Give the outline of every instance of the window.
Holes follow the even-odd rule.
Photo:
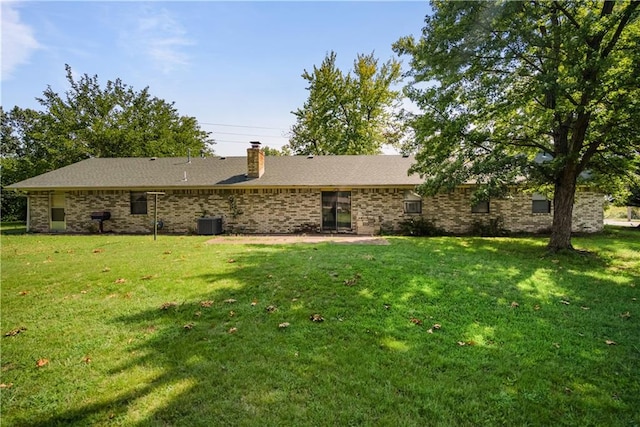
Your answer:
[[[422,214],[422,200],[421,196],[412,191],[408,190],[404,192],[404,213],[411,214]]]
[[[130,206],[132,215],[141,214],[147,214],[147,194],[144,192],[130,192]]]
[[[472,206],[472,213],[489,213],[490,211],[490,204],[488,200],[484,201],[481,201]]]
[[[404,204],[404,211],[405,213],[414,214],[418,214],[422,213],[422,202],[420,201],[405,201]]]
[[[532,213],[547,213],[547,214],[551,212],[551,201],[546,198],[547,197],[538,193],[534,193],[532,197]]]

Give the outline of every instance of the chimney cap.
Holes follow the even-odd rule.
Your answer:
[[[259,141],[250,141],[251,147],[254,148],[260,148],[261,144]]]

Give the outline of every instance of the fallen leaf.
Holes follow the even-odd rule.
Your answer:
[[[31,292],[27,291],[22,291],[18,293],[20,294],[18,295],[23,296],[27,295]]]
[[[0,383],[0,389],[7,389],[12,387],[13,385],[13,383],[9,383],[9,384],[2,383],[1,385]]]
[[[166,251],[164,251],[163,254],[168,255],[172,253],[172,251],[168,250]]]
[[[234,263],[237,261],[234,259],[228,259],[227,262],[230,263]]]
[[[256,306],[258,303],[258,301],[254,299],[251,303],[251,306]]]
[[[590,308],[586,306],[581,306],[581,309],[586,310],[590,310]]]
[[[202,301],[200,302],[200,306],[203,307],[208,308],[212,306],[213,302],[214,301],[208,300],[204,301]]]
[[[85,364],[88,364],[92,362],[92,360],[89,356],[85,356],[82,360]]]
[[[186,330],[191,330],[193,328],[194,324],[195,323],[190,323],[186,324],[182,327]]]
[[[102,270],[102,272],[109,272],[111,269],[108,267],[104,267]]]
[[[538,311],[541,308],[540,305],[536,304],[534,307],[534,310]]]
[[[464,346],[468,344],[467,343],[463,341],[459,341],[456,343],[460,346]]]
[[[389,308],[390,310],[391,305],[389,304],[383,304],[383,307],[388,310]]]
[[[22,332],[26,331],[27,328],[23,326],[22,327],[16,328],[6,333],[5,332],[5,337],[15,336]]]
[[[433,329],[431,328],[427,330],[427,333],[432,334],[433,334]]]
[[[231,310],[229,313],[229,317],[231,317],[235,316],[236,312],[235,314],[235,311]]]
[[[233,334],[233,333],[237,332],[237,328],[235,327],[233,327],[229,329],[228,332],[229,334]]]
[[[50,363],[48,359],[41,358],[43,359],[39,359],[36,363],[37,368],[38,367],[42,367]]]
[[[126,282],[126,279],[122,278],[118,278],[120,279],[116,279],[115,282],[117,284],[121,284]]]
[[[616,345],[618,344],[614,341],[610,340],[605,340],[605,343],[608,345]]]
[[[224,300],[225,303],[234,303],[238,300],[234,299],[231,298],[229,299]]]
[[[270,305],[266,307],[266,311],[269,313],[273,313],[273,312],[277,311],[277,307],[273,305]]]
[[[202,313],[200,312],[202,311],[197,311],[193,314],[197,317],[200,317]]]
[[[93,252],[94,254],[99,253],[105,252],[104,251],[104,249],[100,248],[96,248],[98,249],[94,249]]]
[[[176,307],[177,306],[177,302],[164,302],[160,307],[161,310],[167,310],[172,307]]]
[[[345,280],[344,283],[346,286],[352,286],[356,284],[357,282],[361,277],[362,276],[358,273],[359,274],[355,274],[352,278],[348,279]]]
[[[79,293],[83,294],[87,294],[87,291],[85,290],[83,290]]]
[[[566,300],[562,300],[559,302],[565,305],[570,305],[570,302]]]
[[[629,311],[626,312],[621,314],[620,313],[620,317],[624,319],[629,319],[631,316]]]
[[[286,328],[290,326],[291,325],[287,322],[283,322],[283,323],[278,324],[279,328]]]
[[[272,276],[274,275],[270,274],[266,277],[270,279],[274,277]]]
[[[310,320],[314,322],[323,322],[324,320],[324,318],[319,314],[313,314],[310,316]]]
[[[436,323],[436,324],[433,325],[433,329],[439,330],[440,328],[441,330],[441,325]]]
[[[519,303],[518,303],[514,301],[513,301],[510,306],[512,307],[510,308],[515,308],[519,307]]]
[[[155,276],[151,275],[146,275],[142,277],[141,276],[141,280],[149,280],[153,278]]]
[[[573,391],[568,387],[565,387],[564,390],[565,393],[568,394],[572,394]]]
[[[411,319],[410,317],[410,322],[418,326],[421,326],[423,324],[422,320],[418,319],[419,318],[412,317]]]
[[[560,348],[560,344],[556,342],[552,344],[554,345],[553,346],[558,349]]]

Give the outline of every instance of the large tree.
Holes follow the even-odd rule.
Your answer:
[[[37,100],[42,107],[41,111],[16,107],[7,112],[0,108],[1,118],[0,150],[1,182],[3,186],[91,157],[184,156],[190,149],[195,155],[203,150],[211,152],[212,141],[208,132],[202,131],[195,118],[180,115],[173,104],[150,95],[148,87],[138,91],[116,79],[101,87],[97,76],[82,75],[78,80],[74,78],[71,68],[66,65],[66,77],[70,88],[61,96],[49,86]],[[3,191],[2,198],[2,214],[15,214],[17,201]]]
[[[587,171],[594,181],[604,185],[612,177],[624,177],[629,165],[640,153],[640,24],[638,1],[450,2],[433,1],[431,5],[433,13],[426,18],[422,36],[417,40],[411,37],[402,38],[393,46],[397,53],[410,55],[413,80],[406,92],[422,111],[411,120],[416,136],[411,148],[417,153],[414,169],[425,177],[422,192],[431,193],[450,189],[463,182],[473,180],[479,184],[477,198],[504,195],[506,187],[524,178],[527,185],[538,188],[545,187],[553,194],[554,213],[549,250],[571,249],[571,220],[576,187]]]
[[[399,136],[399,125],[395,113],[400,93],[392,87],[401,80],[400,64],[394,59],[380,65],[374,55],[358,55],[351,72],[343,73],[336,65],[336,53],[330,52],[319,67],[314,66],[311,72],[305,70],[302,76],[308,83],[309,96],[303,107],[293,112],[297,120],[291,131],[289,147],[296,154],[380,154],[383,145],[396,143]]]

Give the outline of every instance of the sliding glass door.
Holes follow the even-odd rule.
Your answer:
[[[322,192],[322,229],[325,231],[345,231],[351,229],[351,192],[345,191],[341,191],[337,192]]]

